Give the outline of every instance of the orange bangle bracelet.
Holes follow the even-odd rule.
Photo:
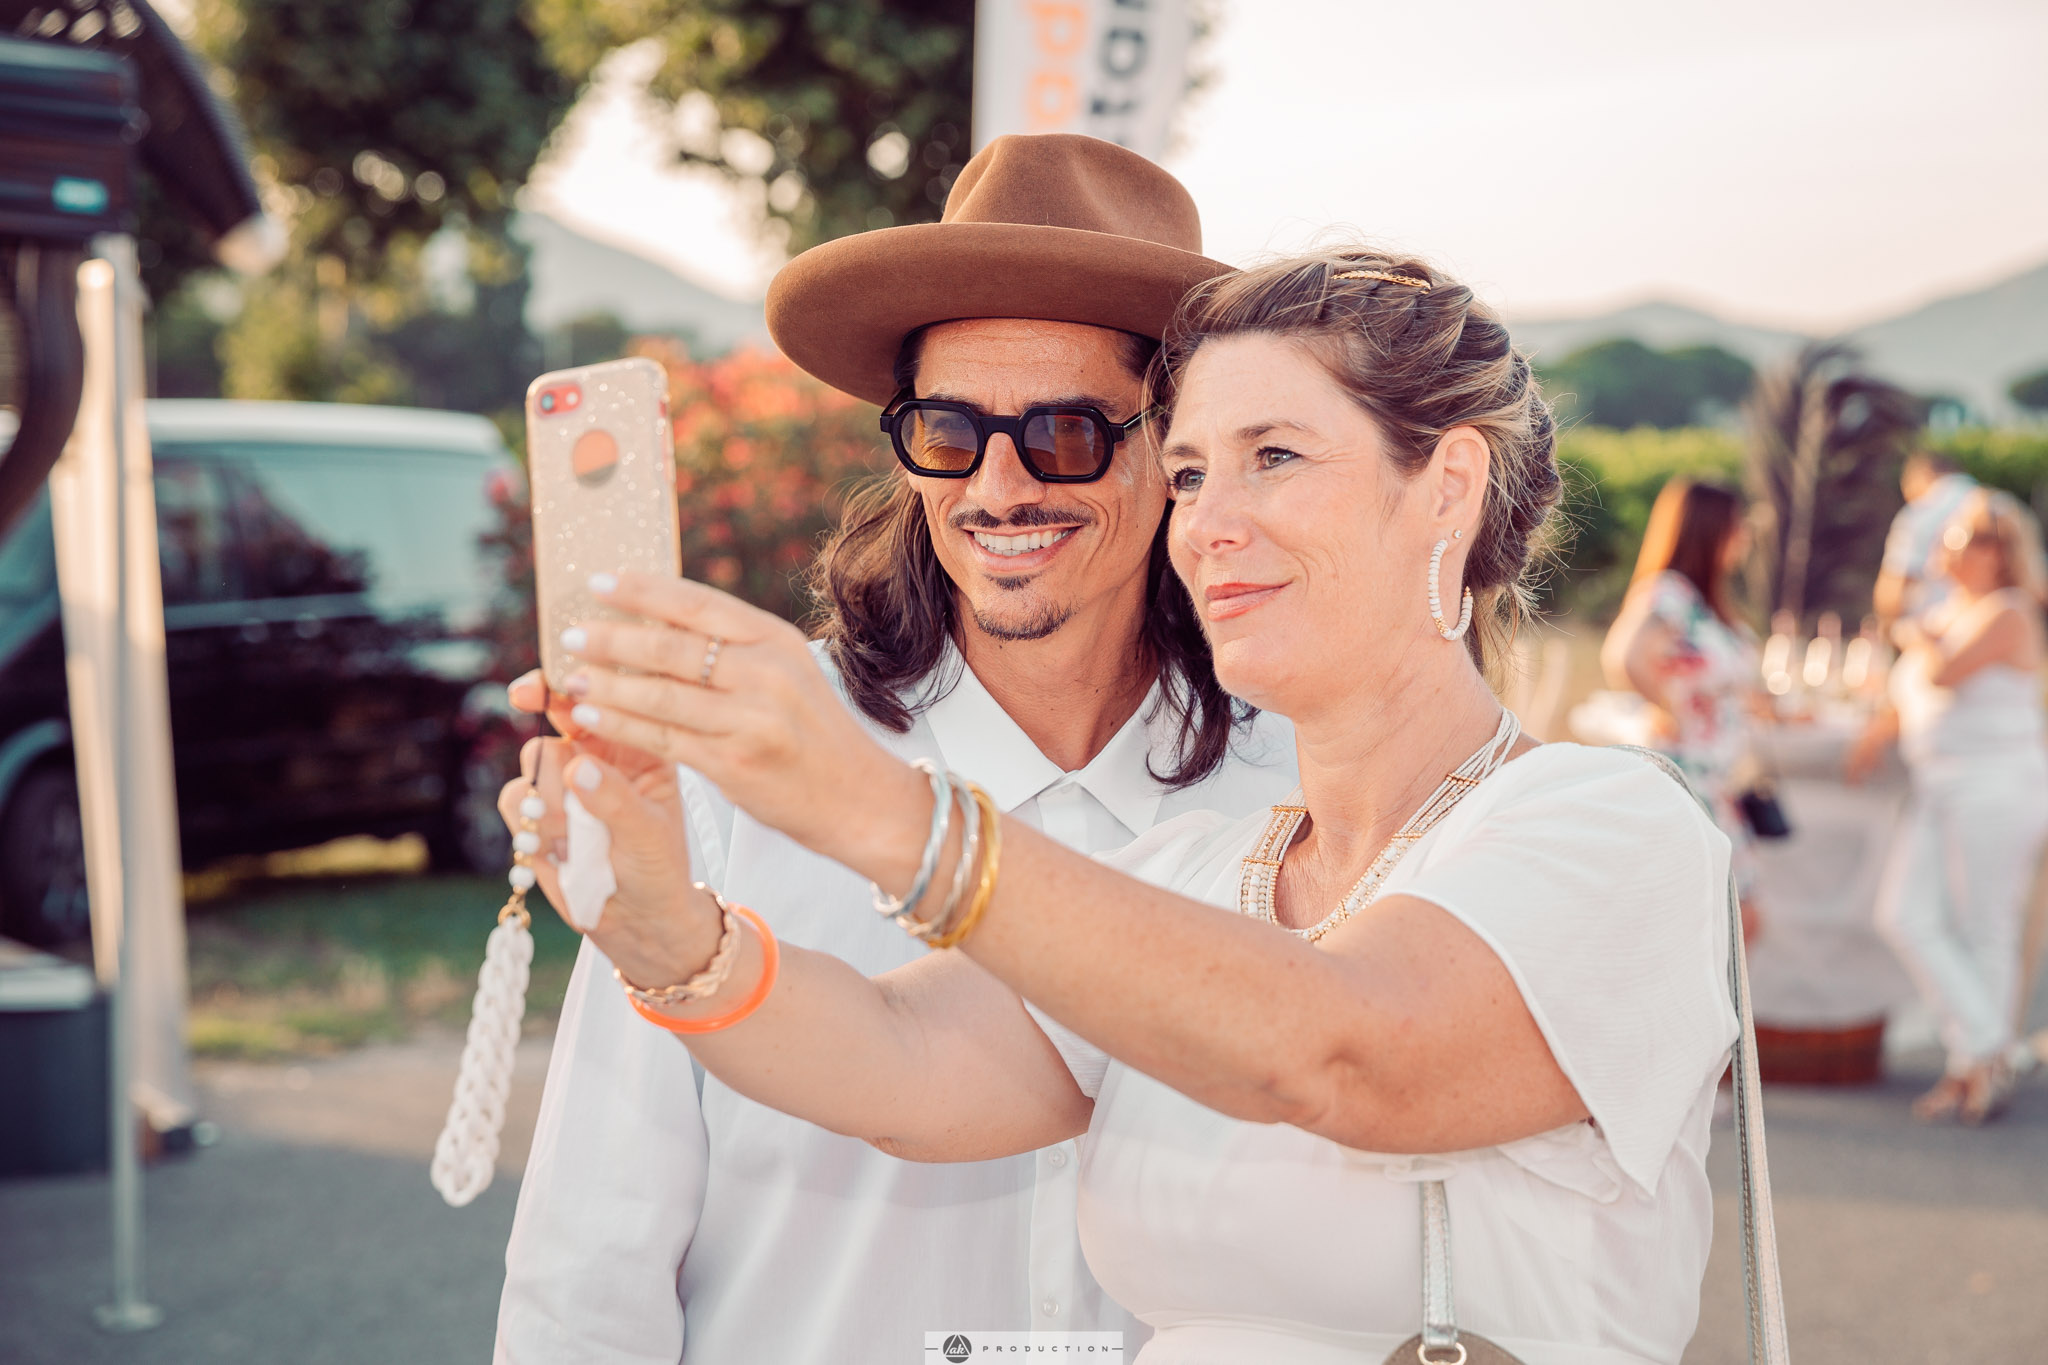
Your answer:
[[[779,963],[779,950],[777,940],[763,919],[753,909],[733,904],[730,909],[754,928],[762,946],[763,964],[760,980],[745,999],[726,1013],[701,1019],[681,1019],[668,1016],[628,996],[629,1003],[644,1019],[676,1034],[692,1035],[718,1032],[737,1024],[755,1012],[767,999],[776,981]]]

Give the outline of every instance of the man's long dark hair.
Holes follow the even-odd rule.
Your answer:
[[[809,585],[818,605],[810,624],[825,644],[851,702],[876,723],[899,733],[910,729],[917,713],[946,695],[959,678],[935,676],[958,622],[955,590],[933,548],[922,499],[900,469],[858,490],[848,501],[840,529],[830,538],[810,570]],[[1162,516],[1148,559],[1146,608],[1139,644],[1160,678],[1162,704],[1181,732],[1174,765],[1153,777],[1175,789],[1200,782],[1214,772],[1226,756],[1234,726],[1248,721],[1254,710],[1225,693],[1216,680],[1210,650],[1189,596],[1169,565],[1166,544],[1166,516]],[[922,330],[907,336],[895,367],[898,390],[912,387],[923,340]],[[1134,375],[1144,375],[1157,344],[1134,334],[1124,344],[1122,358]]]

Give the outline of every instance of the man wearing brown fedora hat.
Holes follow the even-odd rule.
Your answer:
[[[1084,852],[1110,850],[1187,810],[1242,814],[1283,798],[1296,781],[1286,724],[1248,715],[1216,686],[1199,625],[1164,556],[1165,484],[1155,465],[1143,371],[1182,295],[1227,268],[1202,256],[1195,205],[1175,179],[1134,153],[1087,137],[998,138],[962,170],[939,223],[877,230],[823,245],[791,261],[770,287],[768,325],[787,356],[825,382],[877,403],[902,474],[855,502],[813,571],[823,608],[819,647],[845,697],[887,747],[978,780],[1006,811]],[[890,1362],[934,1359],[945,1336],[1113,1332],[1135,1350],[1138,1326],[1096,1286],[1078,1251],[1076,1144],[982,1163],[921,1164],[791,1119],[692,1071],[688,1053],[636,1015],[587,941],[567,997],[508,1254],[496,1359],[511,1362]],[[921,950],[871,907],[871,887],[742,814],[687,769],[680,774],[695,872],[766,917],[782,940],[833,953],[872,975],[901,965]],[[513,685],[515,704],[537,710],[549,701],[533,675]]]

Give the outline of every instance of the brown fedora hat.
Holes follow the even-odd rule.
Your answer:
[[[968,318],[1024,318],[1090,324],[1158,338],[1187,290],[1232,268],[1200,255],[1200,221],[1190,194],[1170,174],[1140,155],[1105,140],[1070,134],[1000,136],[972,158],[953,185],[939,222],[881,229],[840,238],[804,252],[779,271],[766,294],[766,317],[771,336],[786,356],[817,378],[847,393],[883,405],[894,396],[893,367],[905,335],[929,323]]]

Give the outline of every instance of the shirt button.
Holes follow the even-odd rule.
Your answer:
[[[1054,1148],[1049,1153],[1047,1158],[1050,1165],[1055,1168],[1063,1168],[1067,1163],[1068,1157],[1064,1148]]]
[[[1052,1298],[1047,1298],[1040,1303],[1040,1310],[1043,1315],[1049,1318],[1058,1316],[1060,1306],[1057,1300]]]

